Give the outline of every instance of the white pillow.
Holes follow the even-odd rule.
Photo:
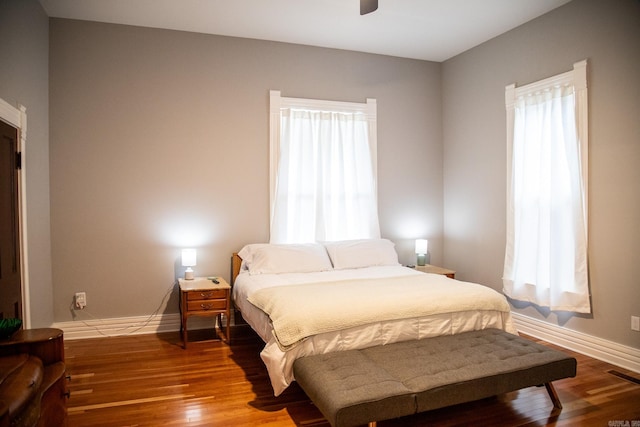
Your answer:
[[[397,252],[395,250],[395,244],[387,239],[363,239],[357,240],[326,242],[324,244],[331,260],[334,269],[341,269],[360,268],[372,266],[392,266],[399,265]]]
[[[251,274],[286,273],[296,273],[326,271],[332,269],[331,262],[323,245],[316,243],[308,244],[253,244],[245,246],[238,254],[243,260],[243,263]]]

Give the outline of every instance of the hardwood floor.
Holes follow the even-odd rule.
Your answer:
[[[71,395],[68,402],[69,426],[291,426],[330,426],[301,389],[295,383],[277,398],[273,396],[266,370],[259,356],[263,343],[249,328],[239,327],[232,332],[234,339],[231,347],[219,341],[207,340],[214,335],[209,331],[191,331],[188,351],[182,348],[178,332],[161,334],[65,341],[65,352]],[[552,413],[552,405],[544,387],[534,387],[491,398],[394,420],[378,422],[379,427],[404,426],[608,426],[613,425],[640,426],[640,385],[607,372],[613,370],[639,378],[637,374],[576,353],[564,350],[578,359],[578,377],[553,382],[564,407],[559,414]]]

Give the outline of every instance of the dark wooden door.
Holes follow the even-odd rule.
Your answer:
[[[22,301],[19,232],[18,179],[17,129],[0,120],[0,318],[22,318]]]

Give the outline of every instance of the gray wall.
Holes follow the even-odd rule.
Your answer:
[[[570,70],[573,63],[586,58],[589,62],[589,253],[593,316],[578,316],[567,313],[557,314],[518,304],[514,311],[545,321],[640,349],[640,333],[630,331],[630,315],[640,316],[640,267],[638,245],[640,241],[640,101],[640,2],[633,0],[574,0],[569,4],[445,62],[443,66],[444,200],[445,266],[458,270],[458,277],[487,284],[500,291],[504,257],[506,189],[506,161],[504,87],[512,82],[521,85]]]
[[[161,311],[178,312],[175,292],[165,308],[161,299],[183,270],[177,263],[181,247],[198,247],[197,275],[220,275],[229,279],[229,256],[247,243],[269,240],[268,159],[268,90],[278,89],[286,96],[365,102],[366,97],[378,99],[378,167],[381,234],[396,242],[403,262],[414,262],[413,238],[430,238],[433,262],[442,261],[442,157],[441,64],[352,52],[182,32],[68,20],[52,19],[50,25],[51,214],[55,321],[72,320],[70,306],[74,292],[86,290],[90,315],[99,318],[148,315],[161,306]]]
[[[14,106],[23,105],[27,108],[27,138],[25,163],[28,212],[27,218],[29,250],[28,271],[30,287],[30,304],[32,327],[48,327],[53,321],[53,294],[51,274],[51,258],[49,188],[49,120],[48,81],[48,34],[49,24],[47,16],[37,0],[0,0],[0,97]]]

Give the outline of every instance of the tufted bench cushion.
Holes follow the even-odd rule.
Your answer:
[[[294,364],[294,373],[296,380],[333,426],[347,426],[363,424],[369,421],[395,418],[416,412],[415,396],[413,392],[364,353],[357,350],[328,353],[298,359]]]
[[[295,379],[328,420],[335,427],[353,426],[403,416],[496,395],[526,387],[546,384],[555,407],[561,407],[550,383],[555,380],[576,375],[576,360],[556,350],[496,329],[489,329],[465,333],[397,343],[363,349],[309,356],[297,360],[294,365]]]

